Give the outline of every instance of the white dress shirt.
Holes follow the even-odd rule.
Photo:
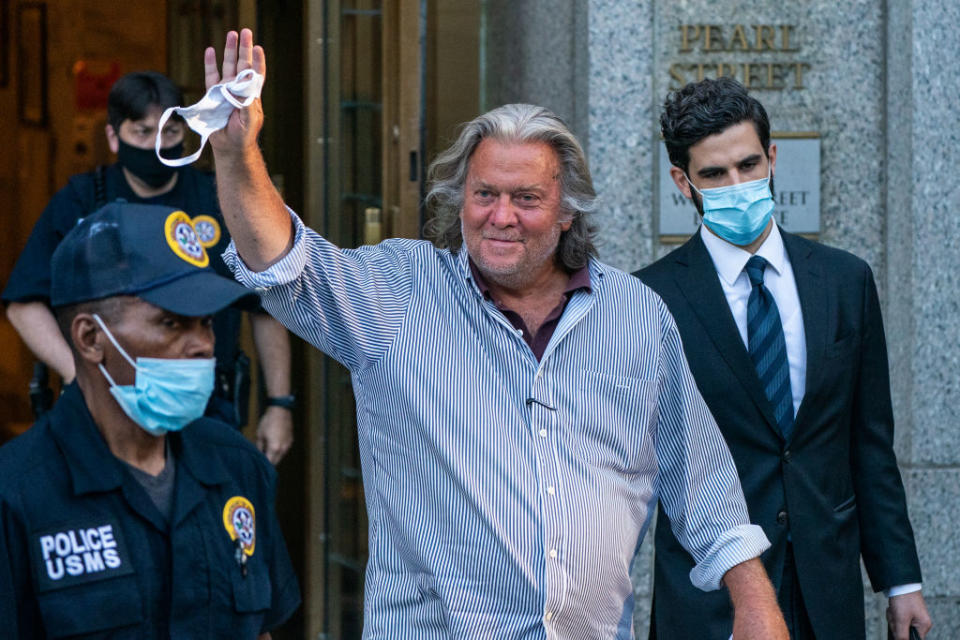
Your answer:
[[[805,392],[806,356],[806,345],[802,312],[793,271],[778,228],[774,224],[771,232],[755,254],[764,258],[769,263],[764,273],[764,285],[775,300],[783,328],[790,373],[790,380],[795,417]],[[702,239],[718,273],[720,283],[745,347],[749,349],[747,330],[747,306],[752,287],[745,269],[747,261],[754,255],[719,238],[702,225],[700,232]]]
[[[746,263],[752,255],[762,256],[769,263],[764,273],[764,285],[776,301],[784,333],[795,417],[805,392],[807,354],[802,311],[793,271],[778,226],[774,223],[769,234],[755,254],[751,253],[720,238],[701,225],[700,235],[718,273],[720,283],[743,342],[748,349],[747,320],[747,304],[752,288],[745,270]],[[887,598],[920,590],[920,582],[891,587],[884,592]]]

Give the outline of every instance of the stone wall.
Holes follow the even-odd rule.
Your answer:
[[[891,0],[887,3],[886,110],[886,162],[885,245],[887,262],[885,315],[891,360],[894,407],[898,426],[897,448],[924,575],[924,590],[936,627],[929,637],[948,639],[960,637],[960,542],[955,525],[960,519],[960,349],[957,332],[960,327],[960,184],[954,171],[960,161],[960,83],[960,42],[957,37],[960,5],[949,0]]]

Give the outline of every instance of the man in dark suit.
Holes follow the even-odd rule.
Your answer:
[[[667,97],[661,122],[675,184],[704,217],[701,229],[683,246],[635,274],[660,295],[675,317],[693,375],[735,458],[752,521],[762,526],[773,546],[762,556],[794,639],[847,640],[865,637],[860,562],[861,554],[874,589],[889,595],[887,617],[895,639],[907,640],[911,624],[924,636],[932,625],[920,589],[920,568],[893,446],[893,427],[886,346],[876,288],[870,267],[858,257],[781,231],[772,219],[776,146],[770,143],[769,121],[763,106],[732,79],[722,78],[688,85]],[[678,543],[661,508],[656,533],[654,603],[650,638],[726,640],[732,629],[726,596],[695,591],[687,576],[694,563]]]

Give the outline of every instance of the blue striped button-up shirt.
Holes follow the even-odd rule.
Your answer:
[[[295,218],[295,243],[288,255],[262,273],[247,270],[231,245],[224,257],[241,283],[261,290],[264,307],[290,329],[349,368],[353,379],[369,527],[369,554],[365,590],[364,638],[632,638],[633,598],[629,567],[660,497],[680,539],[697,561],[690,580],[703,590],[716,589],[728,568],[758,555],[769,546],[760,528],[750,524],[734,464],[688,369],[675,323],[662,301],[636,278],[592,260],[590,265],[591,291],[574,292],[540,362],[493,302],[485,300],[471,277],[465,248],[455,254],[422,241],[388,240],[376,246],[341,251]]]

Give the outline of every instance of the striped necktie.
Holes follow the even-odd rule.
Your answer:
[[[753,256],[748,261],[745,268],[752,287],[747,306],[748,336],[748,349],[764,391],[773,408],[773,414],[784,439],[788,439],[793,426],[794,419],[789,367],[783,330],[776,302],[763,284],[764,271],[768,263],[761,256]]]

